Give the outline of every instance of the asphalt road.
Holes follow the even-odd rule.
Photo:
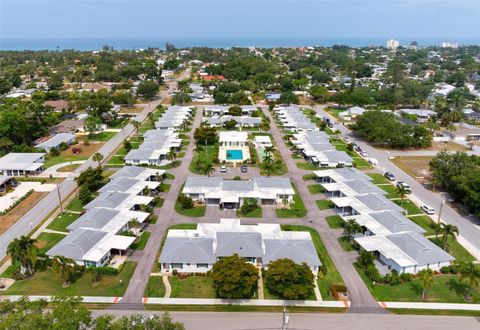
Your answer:
[[[388,158],[397,155],[397,152],[374,148],[369,144],[355,137],[351,133],[346,127],[340,123],[335,125],[343,135],[347,135],[351,140],[356,142],[369,156],[378,160],[378,165],[375,167],[382,173],[386,171],[392,172],[398,181],[407,182],[412,189],[413,193],[408,197],[418,204],[425,204],[434,208],[436,213],[431,217],[436,221],[438,218],[438,213],[443,198],[439,192],[433,192],[427,189],[413,178],[391,162]],[[447,204],[444,204],[441,219],[443,222],[457,226],[460,234],[458,238],[459,242],[473,255],[480,260],[480,221],[472,216],[462,216],[454,209]],[[323,106],[316,106],[316,113],[324,117],[327,116],[335,121],[335,119],[323,110]],[[409,153],[401,152],[399,154],[404,155]]]
[[[28,234],[38,225],[51,213],[59,207],[59,199],[57,190],[53,190],[47,195],[3,234],[0,237],[0,261],[6,256],[6,250],[9,243],[14,239]],[[124,128],[101,147],[98,152],[102,154],[105,159],[117,149],[129,135],[133,133],[134,129],[133,124],[127,124]],[[75,190],[77,186],[74,179],[81,172],[91,166],[97,166],[97,162],[95,162],[90,158],[84,163],[70,176],[58,186],[62,200],[66,198]],[[144,107],[144,110],[133,119],[141,122],[147,118],[149,112],[153,111],[165,96],[167,92],[162,92],[157,98]],[[185,79],[189,74],[190,70],[187,70],[180,75],[178,79]],[[172,86],[176,84],[176,81],[171,81],[166,84]]]
[[[298,313],[296,314],[287,314],[289,321],[285,329],[307,330],[322,329],[349,330],[377,330],[381,329],[396,330],[447,330],[458,329],[467,330],[480,328],[479,318],[469,317],[439,316],[413,315],[376,314],[334,313]],[[253,330],[282,329],[282,313],[260,313],[190,312],[172,312],[171,315],[175,320],[184,324],[186,329],[205,330]],[[97,310],[92,312],[94,317],[101,315],[108,314],[118,317],[141,313],[147,316],[154,314],[161,314],[161,312],[117,311],[107,311]]]

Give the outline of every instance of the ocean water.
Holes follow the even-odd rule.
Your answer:
[[[166,42],[173,44],[178,48],[191,47],[199,47],[203,46],[217,48],[244,47],[250,47],[254,46],[267,48],[278,47],[311,46],[319,46],[346,45],[353,47],[376,46],[385,46],[387,38],[352,38],[348,39],[330,38],[214,38],[140,38],[84,38],[58,39],[54,38],[50,39],[12,39],[0,38],[0,50],[57,50],[72,49],[86,51],[101,49],[102,45],[108,45],[118,50],[124,49],[155,48],[164,48]],[[457,42],[462,45],[480,45],[480,39],[416,39],[420,46],[430,46],[439,45],[443,41]],[[403,39],[399,38],[401,45],[408,45],[413,39]]]

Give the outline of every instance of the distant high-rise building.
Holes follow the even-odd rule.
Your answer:
[[[388,40],[386,44],[387,48],[392,50],[396,50],[400,44],[400,42],[399,41],[394,39],[389,39],[391,40]]]
[[[455,49],[459,47],[459,44],[455,42],[442,42],[441,45],[442,48],[455,48]]]

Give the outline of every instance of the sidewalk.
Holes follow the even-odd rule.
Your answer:
[[[381,307],[386,308],[412,309],[446,310],[457,310],[480,311],[480,304],[456,303],[438,303],[416,302],[378,302]]]

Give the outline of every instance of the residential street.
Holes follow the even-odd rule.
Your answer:
[[[439,192],[433,192],[427,189],[406,173],[395,165],[390,162],[388,158],[397,154],[395,151],[387,152],[384,150],[379,150],[374,148],[367,143],[358,139],[351,134],[348,134],[349,138],[354,141],[365,151],[369,154],[369,156],[378,160],[377,169],[382,173],[386,171],[392,172],[398,181],[403,181],[408,183],[412,189],[413,193],[408,197],[418,204],[426,204],[434,208],[436,213],[431,217],[435,220],[437,219],[442,197]],[[472,216],[462,216],[447,204],[444,204],[442,214],[441,221],[457,226],[459,229],[460,235],[457,240],[477,259],[480,259],[480,221]],[[316,112],[323,117],[327,116],[336,122],[335,118],[323,110],[324,106],[316,106]],[[347,135],[348,129],[340,123],[335,125],[343,135]]]
[[[416,315],[372,314],[340,313],[301,313],[299,314],[289,314],[289,322],[285,329],[311,330],[322,329],[349,330],[371,330],[375,329],[406,330],[414,329],[419,330],[450,330],[454,329],[471,330],[478,329],[480,325],[479,319],[471,317],[438,316]],[[282,313],[257,313],[195,312],[172,312],[171,315],[175,321],[184,323],[186,329],[205,330],[241,330],[282,329]],[[106,313],[120,317],[124,315],[136,314],[140,311],[115,311],[93,310],[93,316],[98,316]],[[144,315],[161,314],[162,312],[145,311]]]

